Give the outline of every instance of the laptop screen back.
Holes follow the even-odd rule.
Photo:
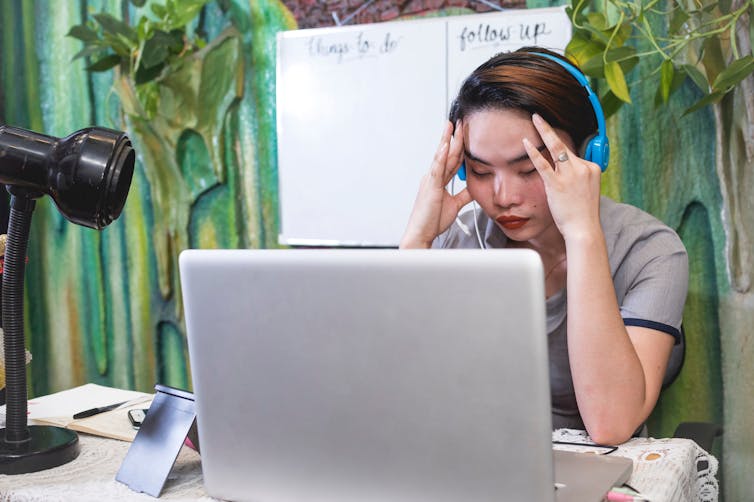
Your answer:
[[[539,256],[527,250],[398,251],[394,250],[188,250],[179,257],[205,486],[211,496],[234,500],[284,501],[420,500],[553,500],[550,404],[544,306],[543,276]]]

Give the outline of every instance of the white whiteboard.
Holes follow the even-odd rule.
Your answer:
[[[571,26],[563,7],[557,7],[330,28],[278,32],[276,95],[278,171],[280,211],[280,243],[290,245],[355,246],[397,246],[410,213],[421,177],[427,170],[438,144],[450,103],[464,79],[473,69],[496,53],[534,44],[562,52],[571,37]]]

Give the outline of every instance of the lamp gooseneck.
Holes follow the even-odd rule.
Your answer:
[[[10,217],[4,263],[4,271],[2,279],[2,305],[4,337],[4,346],[6,362],[6,425],[5,442],[18,444],[29,440],[26,418],[27,414],[25,358],[23,304],[24,264],[33,208],[36,200],[23,196],[19,199],[14,194],[11,199]],[[20,307],[21,316],[17,315]]]

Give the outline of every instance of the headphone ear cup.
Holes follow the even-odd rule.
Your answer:
[[[590,141],[587,147],[587,155],[585,159],[595,163],[600,167],[603,172],[607,169],[609,162],[609,145],[607,137],[601,136],[597,136]]]
[[[462,163],[458,171],[457,170],[457,175],[461,181],[466,181],[466,169],[465,162],[462,162]]]

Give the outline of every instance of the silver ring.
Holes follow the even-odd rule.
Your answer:
[[[559,162],[566,162],[568,159],[568,155],[566,151],[562,151],[558,156],[556,160]]]

